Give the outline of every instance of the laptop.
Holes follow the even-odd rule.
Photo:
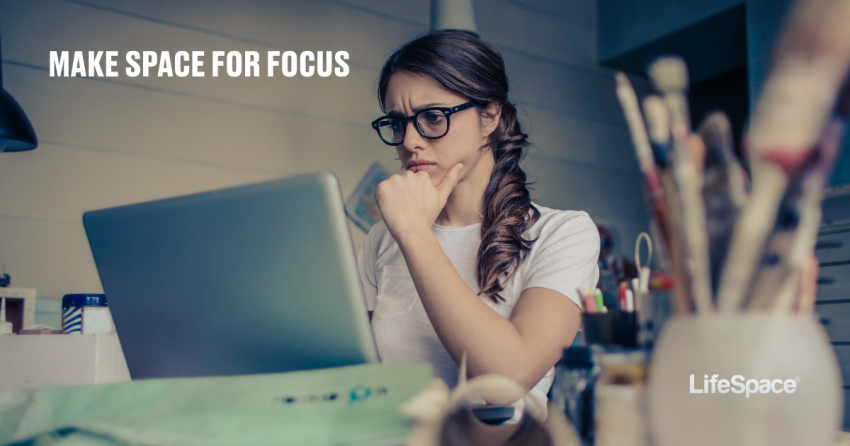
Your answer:
[[[88,212],[83,215],[84,225],[132,379],[237,375],[293,371],[378,362],[378,357],[366,310],[338,180],[331,172],[315,174]]]

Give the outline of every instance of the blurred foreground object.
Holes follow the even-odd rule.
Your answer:
[[[645,189],[663,265],[675,276],[674,307],[677,314],[745,311],[790,312],[811,284],[801,284],[803,265],[813,253],[820,220],[823,189],[835,163],[844,134],[842,116],[850,112],[850,89],[841,90],[850,60],[850,0],[811,0],[798,3],[777,46],[775,63],[757,106],[746,142],[753,179],[751,189],[732,147],[732,133],[727,117],[718,111],[708,116],[696,134],[692,133],[686,94],[688,86],[687,69],[680,57],[658,57],[647,70],[661,96],[648,96],[644,102],[648,133],[630,83],[623,73],[616,74],[618,94],[642,170]]]
[[[649,374],[649,402],[653,436],[658,446],[799,446],[830,446],[839,427],[842,409],[841,377],[834,351],[820,322],[809,314],[759,314],[745,312],[726,315],[674,317],[666,323],[655,348]],[[736,377],[746,388],[747,395],[735,385]]]
[[[649,357],[648,352],[640,349],[611,346],[592,345],[588,347],[572,347],[566,350],[555,368],[555,375],[550,393],[550,419],[556,406],[560,416],[566,415],[584,445],[611,446],[650,446],[646,382]]]
[[[345,444],[402,444],[410,433],[411,421],[399,413],[399,406],[421,391],[430,380],[432,372],[429,364],[370,364],[299,372],[219,377],[154,379],[93,386],[47,387],[36,391],[11,389],[0,396],[0,444],[85,444],[180,446],[242,445],[275,446],[283,444],[327,446]],[[66,339],[79,336],[55,336]],[[39,339],[45,336],[22,337]]]
[[[828,156],[818,145],[829,126],[841,85],[845,78],[850,60],[850,0],[802,0],[797,2],[778,41],[770,74],[755,110],[745,143],[750,161],[753,179],[752,196],[736,223],[718,294],[719,309],[723,312],[739,311],[751,293],[783,199],[790,185],[796,180],[805,182],[806,170],[819,177],[822,170],[831,171],[831,165],[815,169],[809,168]],[[820,219],[819,210],[799,217],[805,222],[789,244],[798,245],[797,251],[781,261],[793,263],[788,268],[798,267],[814,247],[814,236]],[[819,200],[822,185],[805,198],[809,201]]]
[[[401,406],[401,413],[415,420],[415,424],[406,445],[414,446],[581,446],[577,434],[556,406],[550,404],[555,413],[546,425],[542,422],[547,419],[547,408],[538,406],[527,394],[526,390],[514,381],[503,376],[491,374],[478,376],[472,379],[466,380],[466,354],[463,355],[459,369],[458,385],[451,391],[441,378],[434,378],[426,388]],[[473,408],[488,401],[514,401],[515,416],[506,422],[494,424],[481,421],[473,412]]]
[[[624,353],[611,353],[602,357],[602,372],[595,386],[595,446],[649,446],[653,445],[650,433],[648,416],[647,375],[648,364],[647,356],[643,351]]]

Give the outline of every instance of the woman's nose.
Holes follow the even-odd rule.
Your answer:
[[[421,135],[416,127],[415,121],[409,121],[405,130],[404,140],[402,146],[407,150],[413,152],[417,150],[421,150],[426,139]]]

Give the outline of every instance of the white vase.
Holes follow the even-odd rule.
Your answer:
[[[841,375],[834,351],[822,326],[812,315],[744,314],[672,317],[665,325],[654,350],[649,376],[649,403],[653,437],[658,446],[782,446],[831,446],[841,423],[843,398]],[[704,376],[730,380],[737,375],[736,382],[744,382],[744,392],[739,394],[740,386],[705,386]],[[755,386],[748,380],[759,380],[758,386],[764,390],[764,379],[771,380],[769,393],[748,392]],[[693,389],[704,393],[691,393],[691,375],[694,375]]]

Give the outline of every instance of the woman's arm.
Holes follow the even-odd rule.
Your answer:
[[[462,165],[457,165],[448,172],[440,184],[434,188],[426,172],[395,175],[378,186],[376,196],[387,227],[401,249],[415,286],[434,329],[449,354],[458,364],[466,351],[469,376],[494,373],[510,377],[530,390],[560,358],[563,349],[572,343],[580,321],[580,308],[563,294],[548,288],[538,287],[534,283],[547,284],[545,280],[531,280],[531,286],[522,293],[508,320],[487,305],[463,280],[431,231],[431,226],[443,207],[456,184]],[[594,267],[599,245],[597,237],[590,260]],[[548,268],[562,269],[566,267],[556,263]],[[562,246],[553,246],[551,252],[559,252]]]
[[[486,304],[462,279],[430,231],[407,231],[397,239],[426,312],[441,341],[457,364],[466,350],[468,371],[471,376],[494,373],[510,377],[530,390],[560,358],[563,350],[571,345],[580,323],[580,309],[569,298],[554,290],[536,287],[527,289],[522,293],[509,319],[504,318]]]

